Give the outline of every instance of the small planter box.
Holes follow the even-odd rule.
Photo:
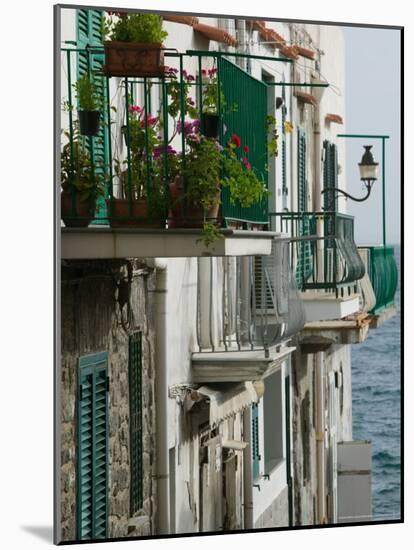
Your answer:
[[[205,137],[210,138],[218,139],[219,135],[219,125],[220,119],[219,115],[215,114],[206,113],[202,113],[201,117],[202,119],[202,127]]]
[[[168,227],[172,229],[175,228],[203,228],[204,222],[204,210],[202,206],[198,204],[187,204],[185,209],[183,198],[183,192],[181,178],[177,177],[175,181],[170,184],[170,189],[171,205],[168,216]],[[219,224],[220,198],[220,192],[218,189],[217,196],[217,201],[208,211],[206,217],[206,221],[217,225]]]
[[[158,77],[163,76],[165,72],[164,61],[164,51],[161,44],[145,44],[115,41],[104,42],[105,56],[105,60],[104,71],[107,76]]]
[[[132,227],[147,228],[165,228],[165,217],[161,216],[153,216],[151,220],[150,218],[146,199],[132,200],[132,217],[129,212],[129,199],[123,199],[115,198],[106,200],[108,215],[109,225],[114,228]]]

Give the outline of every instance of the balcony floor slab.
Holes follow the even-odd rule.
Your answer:
[[[208,247],[202,242],[202,231],[198,229],[139,229],[135,228],[113,229],[106,227],[72,228],[61,227],[61,259],[105,259],[173,257],[237,256],[258,255],[270,255],[273,239],[281,235],[275,232],[225,229],[221,231],[223,238],[217,240]]]
[[[319,351],[323,351],[332,344],[358,344],[364,342],[367,338],[370,326],[370,319],[367,313],[363,313],[339,320],[331,320],[306,323],[301,335],[301,348],[303,352],[313,353]]]
[[[396,315],[397,313],[396,307],[393,304],[382,311],[376,314],[372,315],[371,319],[370,320],[370,328],[374,329],[378,328],[387,321]]]
[[[193,353],[192,358],[192,367],[193,381],[197,383],[228,382],[233,382],[252,381],[259,380],[275,372],[296,348],[291,346],[278,346],[269,349],[269,354],[266,358],[264,350],[256,351],[228,351]]]
[[[348,316],[359,312],[359,294],[352,294],[348,296],[340,297],[336,297],[334,293],[316,292],[311,292],[307,291],[300,294],[304,304],[306,318],[306,322],[314,322],[343,319]]]

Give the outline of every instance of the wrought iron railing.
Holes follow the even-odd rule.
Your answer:
[[[102,47],[78,48],[75,42],[65,43],[62,51],[62,180],[67,191],[64,202],[62,195],[62,218],[66,225],[112,224],[131,225],[138,220],[144,225],[163,227],[177,227],[180,222],[173,220],[178,193],[187,194],[186,179],[183,175],[188,153],[187,139],[191,121],[200,120],[202,135],[206,129],[202,114],[206,85],[205,74],[208,69],[215,71],[215,87],[222,92],[217,94],[217,109],[220,122],[217,142],[225,145],[233,133],[238,134],[242,143],[237,152],[241,159],[244,155],[251,168],[267,187],[267,134],[266,123],[267,105],[266,84],[253,78],[218,52],[165,52],[166,61],[177,67],[159,78],[108,77],[104,73],[105,53]],[[74,85],[82,75],[87,75],[94,84],[100,95],[100,129],[96,135],[81,135],[79,125],[78,108]],[[221,202],[218,223],[223,226],[233,223],[268,224],[266,196],[245,209],[231,198],[228,187],[221,190]],[[103,191],[97,199],[96,208],[82,210],[79,200],[83,201],[88,192],[79,192],[73,183],[83,185],[84,190],[92,182],[99,183]],[[191,218],[193,206],[185,199],[179,213]]]
[[[333,212],[284,212],[270,214],[275,220],[274,229],[290,236],[290,258],[298,287],[302,290],[318,289],[343,294],[346,290],[349,294],[356,289],[356,282],[364,276],[365,268],[354,241],[354,218],[344,214]]]
[[[394,255],[394,248],[391,246],[369,246],[360,248],[367,256],[367,267],[368,273],[374,292],[376,300],[375,306],[371,309],[370,313],[377,314],[393,305],[398,282],[398,270],[396,261]]]
[[[264,350],[288,340],[303,328],[305,321],[304,309],[289,262],[289,242],[274,240],[271,255],[267,256],[234,257],[216,258],[198,258],[197,294],[197,345],[200,352],[208,352]]]

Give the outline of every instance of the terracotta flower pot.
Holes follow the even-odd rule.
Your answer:
[[[104,71],[107,76],[131,76],[154,77],[163,76],[165,71],[164,62],[164,52],[162,48],[162,44],[152,43],[146,44],[116,41],[104,42],[105,56],[105,60]]]
[[[108,215],[109,225],[114,228],[132,227],[149,228],[163,228],[165,225],[165,218],[161,215],[150,217],[147,202],[145,199],[132,199],[132,216],[130,215],[129,208],[129,203],[128,199],[113,198],[106,200]]]
[[[183,187],[181,179],[178,175],[177,178],[170,185],[171,206],[169,211],[168,220],[168,224],[169,228],[203,228],[204,222],[204,210],[201,205],[193,203],[187,203],[187,208],[186,209],[182,198],[183,194]],[[217,200],[213,206],[207,211],[206,221],[214,223],[218,223],[220,203],[220,191],[218,188],[217,195]]]
[[[95,136],[98,134],[100,125],[100,111],[89,111],[79,110],[78,115],[80,131],[81,135],[88,136]]]
[[[61,218],[65,224],[66,227],[87,227],[93,219],[95,214],[96,202],[95,200],[82,200],[79,194],[76,195],[75,202],[73,206],[72,193],[66,190],[61,192]]]

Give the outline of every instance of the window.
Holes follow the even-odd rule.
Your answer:
[[[107,376],[108,360],[108,354],[105,352],[92,355],[84,356],[79,359],[78,394],[78,430],[77,465],[77,539],[106,538],[107,534],[108,499],[108,459],[108,380]]]

